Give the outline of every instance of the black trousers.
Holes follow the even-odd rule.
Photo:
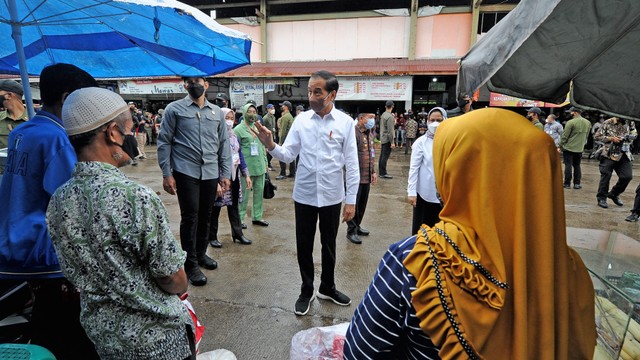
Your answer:
[[[387,162],[391,153],[391,142],[381,144],[381,152],[379,160],[379,175],[388,175],[386,167],[387,163]]]
[[[408,152],[413,143],[415,142],[416,138],[406,138],[405,154],[408,154]]]
[[[359,228],[365,213],[366,207],[368,202],[368,198],[370,189],[370,184],[359,184],[356,200],[355,213],[353,219],[347,222],[348,230],[348,234],[356,234]]]
[[[320,290],[329,292],[335,288],[334,272],[336,259],[336,241],[337,233],[340,222],[341,203],[329,206],[319,207],[303,204],[295,202],[295,214],[297,257],[302,280],[301,295],[311,297],[314,291],[314,273],[313,250],[316,227],[319,221],[320,236],[322,249],[321,253],[322,269]]]
[[[297,163],[297,159],[289,163],[289,172],[290,176],[295,176],[296,172]],[[286,172],[287,164],[281,161],[279,162],[280,166],[280,174],[278,175],[285,176],[286,176]]]
[[[198,256],[206,255],[209,226],[213,204],[216,194],[218,179],[202,180],[194,178],[174,170],[173,175],[176,181],[177,195],[180,208],[181,217],[180,228],[180,237],[182,249],[187,252],[187,258],[185,261],[185,271],[188,272],[198,266],[197,261]]]
[[[239,238],[243,236],[241,220],[240,220],[238,204],[240,188],[240,179],[236,173],[236,179],[231,182],[231,186],[232,204],[227,206],[227,212],[229,221],[231,228],[232,238]],[[218,239],[217,235],[219,226],[219,217],[222,207],[217,206],[213,206],[208,238],[209,241]]]
[[[639,184],[635,191],[636,195],[635,194],[634,204],[632,209],[631,212],[636,214],[640,215],[640,184]]]
[[[601,176],[597,194],[597,198],[606,198],[609,194],[613,196],[617,196],[624,192],[626,188],[632,179],[632,164],[626,155],[622,155],[619,161],[615,161],[604,157],[600,160],[599,169]],[[618,177],[617,183],[609,190],[609,186],[613,171],[615,171]]]
[[[442,209],[442,205],[439,203],[432,203],[425,200],[418,194],[417,195],[416,205],[413,210],[412,234],[416,234],[422,224],[426,224],[427,226],[432,227],[438,222],[440,221],[439,214]]]
[[[582,152],[577,152],[563,151],[563,162],[565,166],[564,173],[564,185],[570,185],[572,178],[572,168],[573,170],[573,181],[575,185],[581,184],[581,164]]]
[[[31,343],[42,346],[52,352],[57,359],[61,360],[72,359],[99,359],[93,343],[88,337],[80,322],[80,303],[79,294],[75,292],[75,288],[65,279],[47,279],[30,281],[30,286],[34,295],[31,321],[32,335]]]

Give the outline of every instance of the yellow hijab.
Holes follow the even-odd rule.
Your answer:
[[[561,166],[553,139],[519,115],[505,109],[481,109],[443,122],[438,128],[434,141],[433,152],[436,184],[444,203],[440,216],[441,220],[434,228],[422,227],[427,237],[419,236],[414,248],[403,263],[417,280],[417,288],[412,294],[412,302],[423,330],[440,349],[442,359],[473,359],[465,349],[465,345],[481,359],[592,359],[596,339],[593,285],[582,260],[567,244]],[[484,277],[478,268],[465,262],[443,234],[467,257],[478,262],[488,273]],[[437,260],[441,289],[439,293],[432,257]],[[451,318],[447,318],[443,299]],[[505,282],[509,288],[499,287]]]

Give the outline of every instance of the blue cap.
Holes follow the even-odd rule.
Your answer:
[[[267,104],[266,108],[269,109],[270,108],[274,108],[274,105],[272,104]]]

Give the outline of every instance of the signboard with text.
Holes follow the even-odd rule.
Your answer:
[[[162,79],[160,80],[130,80],[118,81],[119,94],[141,95],[148,94],[185,94],[187,93],[183,86],[183,81],[179,79],[171,80]]]
[[[294,78],[282,78],[278,79],[270,79],[232,80],[230,87],[230,96],[231,106],[234,107],[239,108],[251,100],[255,101],[257,106],[261,106],[264,102],[263,97],[266,93],[274,91],[281,85],[294,85],[295,83]]]
[[[337,101],[354,100],[364,100],[383,101],[390,100],[411,102],[412,93],[412,77],[337,77],[340,85],[336,99]]]

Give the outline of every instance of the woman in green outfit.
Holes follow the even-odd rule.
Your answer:
[[[267,221],[263,220],[263,194],[265,174],[267,171],[267,161],[265,148],[255,134],[258,131],[254,124],[257,119],[257,110],[255,106],[249,103],[243,107],[243,121],[234,128],[234,132],[239,140],[242,152],[250,174],[253,188],[248,190],[246,180],[242,177],[242,193],[245,194],[239,208],[240,218],[243,223],[243,228],[246,228],[244,220],[250,196],[253,198],[252,211],[252,221],[253,225],[266,226],[270,225]],[[252,195],[249,194],[252,190]]]

